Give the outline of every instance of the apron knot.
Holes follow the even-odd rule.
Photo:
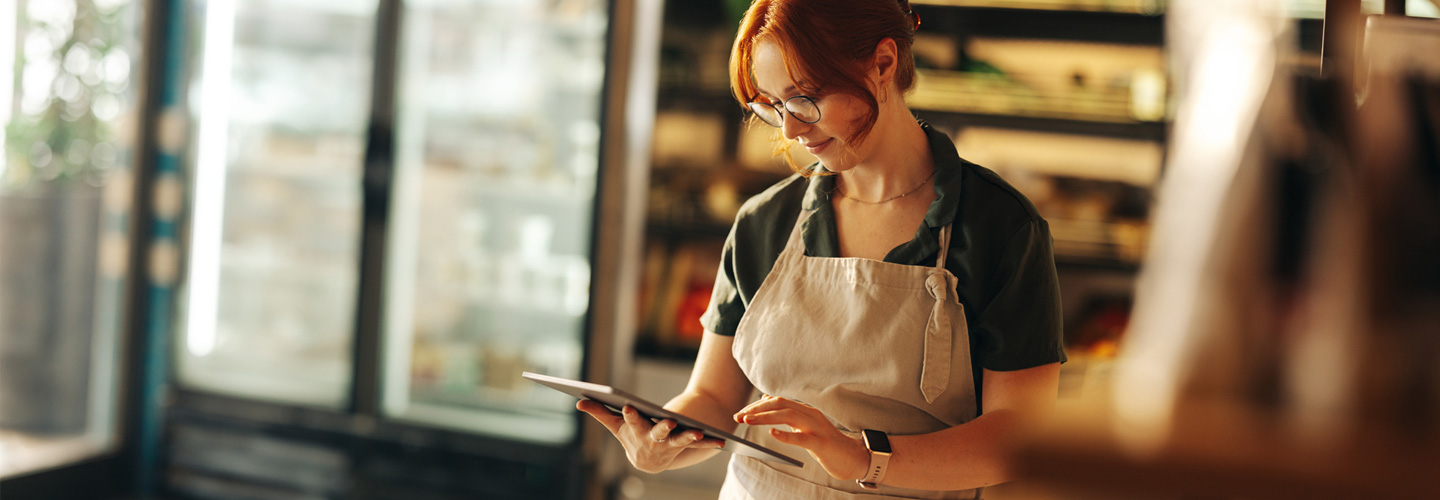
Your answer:
[[[952,277],[942,270],[938,270],[928,275],[925,283],[927,291],[935,300],[925,331],[924,350],[924,362],[921,375],[920,388],[927,403],[932,403],[948,386],[950,375],[950,366],[953,334],[949,317],[946,311],[946,306],[953,288]]]
[[[926,288],[932,298],[939,302],[944,302],[948,297],[951,287],[942,272],[936,271],[928,275],[925,282]]]

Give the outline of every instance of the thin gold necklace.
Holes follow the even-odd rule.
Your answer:
[[[931,174],[924,179],[921,183],[914,188],[904,193],[879,201],[873,202],[862,200],[846,195],[843,191],[839,193],[840,197],[852,200],[858,203],[875,205],[887,203],[899,199],[916,192],[929,183],[932,178],[936,175],[936,170],[933,168]],[[837,191],[839,186],[837,184]]]

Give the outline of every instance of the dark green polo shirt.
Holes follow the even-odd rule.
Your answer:
[[[1011,371],[1064,361],[1061,304],[1050,229],[1031,202],[994,172],[960,158],[950,138],[922,122],[937,170],[934,187],[937,194],[914,238],[890,251],[884,262],[933,267],[939,253],[939,228],[954,223],[946,268],[958,278],[957,295],[965,308],[977,398],[982,386],[982,370]],[[801,229],[808,257],[837,257],[839,248],[834,211],[827,194],[834,190],[835,176],[802,177],[796,174],[776,184],[744,203],[725,243],[721,263],[709,308],[700,320],[708,331],[732,337],[750,302],[775,263],[803,207],[816,210]]]

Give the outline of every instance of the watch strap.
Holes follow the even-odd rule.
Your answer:
[[[868,438],[865,442],[869,456],[869,466],[864,477],[855,481],[863,488],[869,490],[877,490],[880,482],[884,477],[891,454],[888,445],[888,438],[884,451],[874,449]],[[867,430],[866,433],[879,433],[879,431]],[[884,436],[882,432],[880,435]]]

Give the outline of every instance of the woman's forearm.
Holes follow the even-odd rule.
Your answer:
[[[893,451],[882,484],[904,488],[928,490],[960,490],[994,485],[1010,480],[1012,473],[1007,466],[1009,451],[1020,436],[1034,428],[1033,423],[1027,423],[1020,413],[1012,410],[989,412],[965,424],[929,434],[889,437]]]

